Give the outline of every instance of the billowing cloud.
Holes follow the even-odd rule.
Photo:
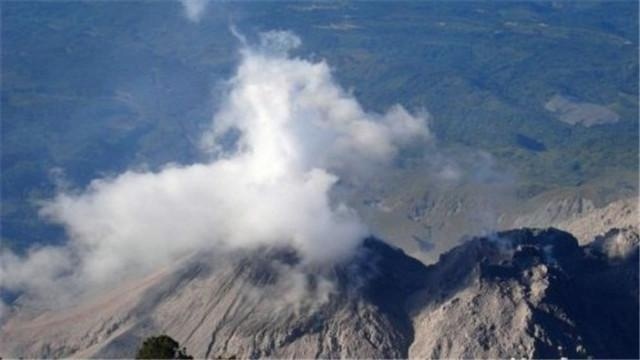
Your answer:
[[[186,17],[191,21],[196,22],[200,21],[201,18],[205,11],[210,0],[179,0],[183,7]]]
[[[200,250],[219,251],[269,245],[284,245],[296,248],[306,263],[323,263],[341,260],[349,256],[369,230],[354,211],[330,195],[337,180],[365,181],[372,171],[390,163],[402,147],[430,141],[430,134],[424,117],[412,115],[399,105],[382,114],[366,112],[352,95],[337,85],[327,64],[291,57],[288,50],[300,44],[300,39],[289,32],[277,31],[263,34],[259,45],[245,47],[235,76],[229,80],[227,94],[202,140],[203,150],[211,155],[211,161],[190,165],[169,165],[156,172],[129,171],[112,178],[98,179],[81,191],[61,193],[42,207],[42,215],[66,228],[69,238],[67,246],[37,249],[24,259],[4,253],[5,261],[0,262],[0,287],[22,290],[46,290],[54,284],[61,288],[62,278],[86,288],[102,286],[132,274],[140,274]],[[227,144],[229,131],[239,134],[234,144]]]

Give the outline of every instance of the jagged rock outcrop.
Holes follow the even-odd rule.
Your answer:
[[[432,267],[426,282],[427,286],[416,298],[414,321],[415,339],[409,353],[410,357],[429,358],[499,358],[510,357],[557,358],[561,357],[634,358],[638,356],[638,247],[628,253],[624,261],[612,261],[600,246],[579,247],[574,237],[558,229],[543,230],[517,230],[500,233],[493,237],[474,239],[442,256],[438,264]]]
[[[555,229],[539,230],[522,229],[472,239],[444,254],[436,264],[427,266],[378,240],[368,238],[351,261],[326,268],[306,264],[290,249],[264,249],[222,256],[199,254],[175,266],[71,309],[36,313],[19,308],[0,328],[0,348],[3,356],[48,357],[131,357],[144,337],[154,334],[165,333],[176,339],[195,357],[321,357],[395,358],[418,357],[438,358],[483,357],[638,357],[638,239],[630,245],[611,235],[582,248],[570,234]]]

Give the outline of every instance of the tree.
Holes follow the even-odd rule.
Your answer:
[[[186,348],[181,348],[179,343],[172,338],[166,335],[161,335],[159,336],[153,336],[145,339],[142,345],[138,350],[136,356],[137,359],[192,359],[194,358],[186,353]]]

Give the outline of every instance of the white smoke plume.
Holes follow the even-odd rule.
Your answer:
[[[199,22],[205,11],[207,7],[210,0],[179,0],[183,7],[186,16],[190,21],[195,22]]]
[[[64,191],[42,207],[41,215],[65,226],[69,239],[65,246],[36,249],[23,259],[8,253],[0,254],[0,288],[44,294],[54,288],[99,289],[132,274],[141,274],[199,250],[218,251],[267,245],[288,245],[297,249],[306,263],[336,262],[349,256],[368,231],[355,212],[342,203],[331,200],[330,191],[339,179],[362,181],[375,169],[388,165],[403,146],[429,142],[430,135],[425,118],[412,115],[399,105],[382,114],[369,113],[363,110],[355,98],[336,84],[326,63],[291,57],[288,52],[302,42],[291,32],[273,31],[261,35],[260,45],[245,46],[235,77],[229,80],[226,98],[213,118],[211,129],[203,135],[203,149],[213,155],[209,162],[185,166],[168,165],[158,172],[129,171],[115,177],[95,180],[85,189],[76,192]],[[231,129],[241,134],[232,150],[221,145],[221,140]]]

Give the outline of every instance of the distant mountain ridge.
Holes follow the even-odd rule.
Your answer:
[[[178,266],[116,290],[97,301],[68,310],[30,315],[25,311],[18,311],[0,328],[0,348],[5,356],[45,357],[131,357],[143,337],[164,332],[178,340],[195,357],[210,358],[219,356],[321,358],[351,357],[384,358],[426,357],[431,358],[490,357],[638,357],[638,239],[623,256],[612,258],[603,248],[616,237],[602,238],[599,242],[580,247],[573,236],[559,230],[520,229],[472,239],[441,256],[439,263],[427,266],[384,243],[372,238],[365,240],[353,261],[326,269],[304,266],[291,249],[261,249],[255,252],[222,257],[197,256]]]

